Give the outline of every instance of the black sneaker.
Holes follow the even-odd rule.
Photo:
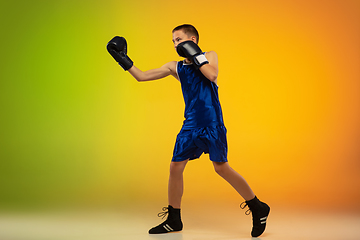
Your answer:
[[[159,234],[173,232],[182,230],[183,226],[180,215],[180,209],[175,209],[171,206],[169,204],[169,206],[162,209],[164,212],[159,213],[158,216],[163,218],[167,215],[168,215],[167,220],[162,223],[159,225],[149,230],[149,234]]]
[[[251,235],[253,237],[257,237],[261,235],[265,230],[266,226],[266,222],[270,211],[270,207],[265,203],[260,201],[259,200],[255,195],[255,198],[251,200],[243,202],[240,206],[240,208],[244,209],[247,205],[249,208],[244,214],[249,215],[251,211],[252,213],[253,226],[252,230]]]

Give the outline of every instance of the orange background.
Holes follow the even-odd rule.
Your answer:
[[[145,70],[158,67],[171,60],[180,60],[173,48],[171,30],[177,25],[188,23],[195,25],[200,33],[200,47],[205,51],[213,50],[218,53],[220,71],[218,80],[220,98],[228,131],[229,159],[230,165],[246,178],[258,196],[270,203],[303,206],[338,206],[345,202],[347,206],[359,209],[360,195],[360,35],[360,2],[353,0],[310,1],[306,0],[203,1],[185,2],[135,0],[131,1],[89,1],[85,4],[81,1],[35,1],[19,3],[1,2],[1,26],[5,33],[1,41],[3,52],[1,63],[1,144],[0,203],[2,208],[72,205],[78,206],[119,206],[151,201],[166,205],[168,169],[176,136],[182,124],[184,107],[179,82],[170,77],[149,83],[138,83],[118,66],[106,51],[106,43],[115,35],[126,36],[130,57],[140,69]],[[226,183],[215,174],[206,154],[199,160],[191,162],[185,171],[185,202],[219,201],[238,202],[243,201]]]

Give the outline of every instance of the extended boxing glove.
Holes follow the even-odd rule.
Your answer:
[[[110,54],[119,64],[125,71],[129,69],[133,66],[133,62],[127,55],[127,43],[124,37],[115,36],[114,38],[109,41],[107,45],[107,49]]]
[[[199,47],[196,43],[190,40],[189,41],[185,41],[178,44],[176,49],[178,54],[183,57],[187,58],[198,68],[200,68],[202,65],[207,64],[209,63],[207,59]]]

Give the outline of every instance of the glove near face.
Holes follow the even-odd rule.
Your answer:
[[[207,64],[209,63],[205,56],[199,47],[196,43],[190,40],[189,41],[185,41],[178,44],[176,48],[177,52],[179,55],[180,56],[188,59],[198,68],[200,68],[202,65]]]

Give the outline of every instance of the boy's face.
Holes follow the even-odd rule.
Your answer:
[[[172,40],[174,44],[175,50],[177,46],[180,42],[186,41],[190,40],[195,42],[196,44],[196,37],[194,36],[190,37],[181,30],[177,30],[179,31],[174,31],[173,34],[173,38]]]

